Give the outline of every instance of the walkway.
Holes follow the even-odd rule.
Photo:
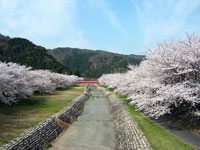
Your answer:
[[[175,136],[179,138],[187,144],[192,146],[198,148],[198,150],[200,150],[200,136],[198,136],[187,130],[185,130],[179,127],[170,121],[162,119],[157,120],[153,120],[152,118],[152,121],[156,122],[156,123],[169,132]]]
[[[107,99],[102,92],[96,89],[97,88],[92,88],[90,92],[91,96],[89,100],[85,103],[84,109],[82,114],[78,119],[78,120],[73,123],[63,134],[53,145],[53,147],[49,149],[51,150],[104,150],[114,150],[115,146],[115,139],[114,130],[112,122],[112,115],[111,115],[109,103]]]

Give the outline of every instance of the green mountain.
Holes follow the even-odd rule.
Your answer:
[[[99,78],[102,74],[107,73],[122,71],[126,71],[127,65],[130,64],[138,65],[142,60],[145,57],[141,55],[125,55],[114,53],[98,50],[92,50],[73,48],[58,48],[51,50],[46,50],[44,47],[38,46],[26,39],[20,38],[11,38],[7,36],[0,35],[0,61],[7,62],[14,62],[23,65],[30,66],[34,69],[47,69],[55,72],[62,73],[66,73],[78,75],[83,77],[94,78]]]
[[[29,40],[21,38],[11,38],[7,36],[4,36],[0,34],[0,61],[7,62],[14,62],[23,65],[30,66],[34,69],[47,69],[56,72],[61,73],[70,72],[68,68],[63,65],[62,63],[57,60],[55,56],[54,56],[48,51],[44,48],[40,46],[38,46],[29,41]]]
[[[68,48],[57,48],[49,51],[54,55],[67,67],[74,73],[72,74],[79,74],[83,77],[93,78],[97,78],[101,76],[102,74],[107,73],[116,72],[116,70],[125,70],[120,68],[127,68],[127,65],[130,64],[138,65],[142,60],[145,57],[141,55],[125,55],[114,53],[98,50],[91,50],[74,48],[70,48],[66,47]]]

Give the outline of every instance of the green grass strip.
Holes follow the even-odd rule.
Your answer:
[[[0,104],[0,118],[1,122],[0,131],[0,145],[8,143],[8,142],[22,133],[26,130],[34,126],[40,122],[53,115],[57,113],[70,103],[71,101],[81,95],[84,91],[84,87],[76,85],[77,86],[70,87],[63,89],[59,89],[55,90],[52,94],[34,95],[24,100],[20,101],[16,104],[11,105],[11,106],[3,104]]]
[[[135,107],[128,105],[128,99],[120,94],[117,94],[117,96],[123,100],[128,106],[127,110],[128,110],[133,118],[138,124],[139,127],[143,132],[150,144],[153,150],[194,150],[194,148],[182,142],[181,140],[167,132],[167,131],[163,129],[153,122],[145,117],[144,115],[136,110]]]

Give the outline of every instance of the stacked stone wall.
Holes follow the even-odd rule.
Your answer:
[[[150,145],[147,140],[143,133],[139,128],[137,123],[134,120],[127,110],[127,107],[120,98],[117,97],[114,93],[106,91],[104,88],[101,88],[99,87],[107,96],[109,100],[113,117],[113,121],[114,125],[116,142],[116,149],[119,150],[151,150]]]
[[[65,129],[59,122],[59,120],[60,120],[66,123],[70,124],[78,117],[85,102],[89,97],[88,88],[86,87],[84,92],[81,96],[74,100],[70,103],[57,115],[51,117],[40,123],[34,127],[24,133],[9,143],[0,147],[0,150],[43,150],[45,146],[46,145],[54,141]]]

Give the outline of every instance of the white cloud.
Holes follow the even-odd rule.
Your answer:
[[[54,48],[59,47],[63,47],[64,45],[68,47],[77,48],[92,49],[96,49],[96,46],[92,44],[87,40],[84,37],[84,31],[78,30],[77,32],[73,32],[73,30],[71,31],[74,33],[70,33],[69,31],[70,38],[67,37],[69,36],[65,36],[65,38],[62,38],[57,44],[53,46]]]
[[[39,45],[46,46],[44,47],[50,48],[58,46],[73,46],[78,47],[81,45],[90,45],[84,38],[83,34],[81,34],[79,29],[77,29],[74,23],[74,18],[76,15],[76,0],[18,0],[0,0],[0,33],[14,37],[22,37],[27,38],[32,41]]]
[[[134,49],[141,50],[145,46],[150,47],[160,40],[168,39],[172,36],[182,36],[186,32],[196,31],[199,32],[199,28],[197,24],[199,23],[200,17],[199,11],[195,11],[200,8],[200,0],[192,0],[194,1],[185,0],[130,0],[123,3],[122,8],[113,6],[117,2],[106,0],[46,0],[0,0],[0,33],[13,37],[23,37],[28,39],[39,45],[49,48],[60,46],[66,46],[88,48],[96,49],[97,47],[91,43],[91,41],[95,42],[99,46],[98,49]],[[104,24],[105,26],[108,22],[114,30],[106,32],[105,36],[110,35],[113,41],[105,41],[105,39],[98,39],[98,35],[91,33],[90,27],[87,23],[89,19],[88,12],[92,12],[92,15],[103,16],[105,21],[108,21]],[[129,10],[122,12],[125,8],[130,9],[128,5],[130,1],[132,2],[134,10]],[[96,22],[92,22],[94,26],[101,27],[98,21]],[[119,39],[123,41],[118,45],[115,42]],[[133,18],[133,21],[127,21],[129,18]],[[128,18],[122,18],[122,15],[124,15]],[[116,39],[114,39],[116,35],[120,35]],[[129,15],[130,11],[131,12],[137,12]],[[122,2],[118,2],[116,6],[117,6]],[[93,35],[97,36],[93,40]],[[100,37],[104,36],[102,32]],[[85,13],[81,11],[89,11]],[[120,13],[120,17],[116,15]],[[102,40],[102,44],[98,41]],[[86,37],[91,40],[86,40]]]
[[[189,21],[190,18],[193,14],[196,9],[199,8],[200,4],[200,0],[195,0],[191,1],[187,0],[166,0],[168,1],[160,0],[154,0],[148,1],[150,0],[139,1],[133,0],[131,1],[136,11],[139,18],[140,26],[142,30],[141,35],[142,33],[143,40],[143,45],[146,46],[153,45],[151,44],[157,42],[160,40],[167,39],[176,36],[183,36],[184,33],[188,31],[188,26],[191,31],[194,26]]]
[[[105,0],[88,0],[89,5],[92,7],[99,8],[107,18],[112,25],[125,37],[128,38],[129,36],[128,32],[123,27],[115,14],[115,12],[108,8],[108,7]]]

